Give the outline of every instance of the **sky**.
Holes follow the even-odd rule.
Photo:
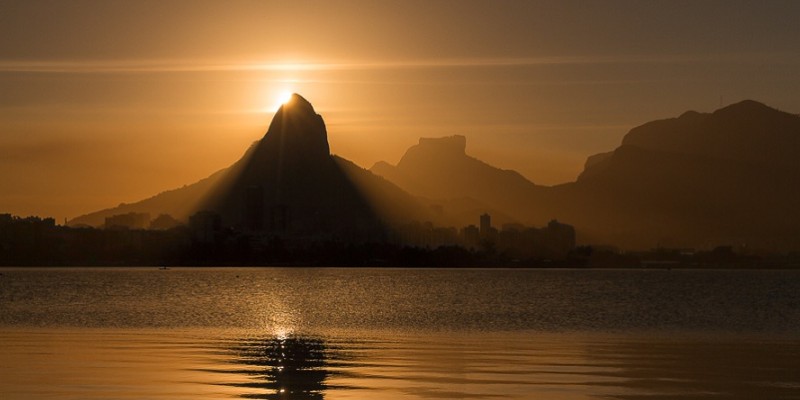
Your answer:
[[[631,128],[651,120],[675,117],[688,110],[707,112],[744,99],[754,99],[790,113],[800,113],[800,2],[796,1],[405,1],[72,1],[0,0],[0,213],[47,216],[63,219],[137,200],[196,181],[232,164],[266,131],[282,92],[297,92],[309,100],[326,121],[331,151],[367,169],[379,160],[395,164],[420,137],[466,135],[467,153],[497,167],[517,170],[536,184],[553,185],[575,180],[589,155],[613,150]]]

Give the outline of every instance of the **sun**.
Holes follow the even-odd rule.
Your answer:
[[[276,92],[272,92],[270,104],[269,106],[265,108],[265,112],[275,112],[282,106],[286,104],[291,101],[293,94],[292,90],[281,90]]]
[[[282,90],[284,91],[279,92],[277,99],[278,104],[281,105],[288,103],[291,99],[293,94],[291,91],[287,90]]]

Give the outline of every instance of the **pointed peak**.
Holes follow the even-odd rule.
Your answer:
[[[313,109],[313,107],[309,101],[302,96],[297,93],[292,93],[291,97],[290,98],[286,103],[287,105],[296,106],[309,107]]]
[[[316,114],[313,105],[306,99],[302,96],[296,93],[292,93],[288,100],[281,105],[275,115],[285,112],[289,112],[296,113],[300,112],[305,113]]]
[[[275,152],[283,155],[294,154],[310,156],[315,155],[325,158],[329,157],[329,148],[325,124],[321,116],[316,113],[310,102],[295,92],[278,110],[275,114],[266,133],[262,139],[263,145]]]

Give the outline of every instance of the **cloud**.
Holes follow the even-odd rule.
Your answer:
[[[8,60],[0,61],[0,72],[13,73],[137,73],[210,72],[235,72],[262,71],[267,72],[298,71],[397,70],[410,69],[528,67],[558,65],[640,64],[748,63],[799,63],[800,59],[798,55],[778,53],[749,54],[736,54],[634,55],[585,56],[502,57],[496,58],[461,58],[431,59],[364,62],[360,61],[334,62],[299,61],[265,61],[217,62],[205,60]]]

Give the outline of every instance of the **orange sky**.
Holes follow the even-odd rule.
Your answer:
[[[394,164],[419,136],[467,135],[468,153],[498,167],[515,169],[538,184],[557,184],[575,179],[588,155],[613,149],[629,129],[648,120],[676,116],[687,110],[708,111],[749,97],[790,112],[800,112],[800,53],[797,49],[799,2],[698,1],[643,2],[405,1],[322,2],[0,1],[0,212],[71,218],[84,213],[136,200],[195,181],[231,164],[266,131],[280,91],[296,91],[311,101],[327,122],[332,151],[367,168],[380,159]]]

